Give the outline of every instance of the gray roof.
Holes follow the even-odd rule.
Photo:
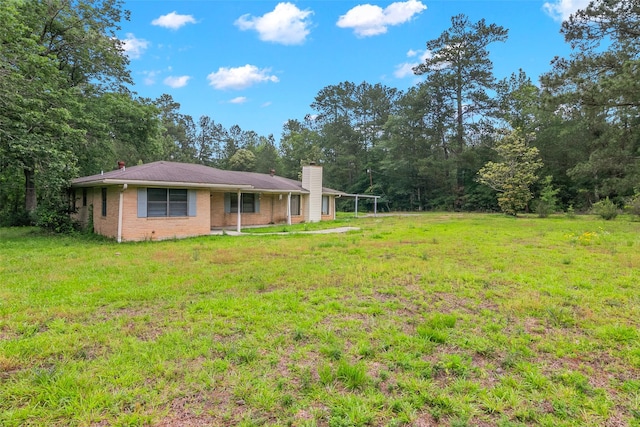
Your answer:
[[[151,186],[191,187],[246,190],[270,192],[282,192],[309,193],[302,186],[302,182],[274,175],[248,172],[222,170],[202,165],[163,161],[158,161],[150,163],[119,169],[95,175],[77,178],[72,181],[72,187],[82,187],[125,184]],[[340,195],[345,193],[339,191],[323,187],[323,193]]]

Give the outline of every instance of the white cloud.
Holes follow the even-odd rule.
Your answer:
[[[162,72],[154,70],[150,70],[152,71],[142,71],[141,73],[144,77],[143,81],[145,85],[152,85],[156,83],[156,77]]]
[[[127,56],[131,59],[136,59],[140,58],[144,51],[148,48],[150,43],[147,40],[135,37],[134,33],[127,33],[125,39],[121,40],[124,51]]]
[[[267,101],[262,104],[261,103],[261,107],[265,108],[271,106],[272,104],[272,102],[271,101]]]
[[[230,100],[229,99],[229,103],[236,104],[242,104],[247,102],[248,100],[248,98],[241,96],[239,97],[234,98]]]
[[[394,73],[393,73],[396,78],[404,78],[408,76],[414,76],[413,67],[414,67],[419,64],[415,63],[408,63],[404,62],[406,63],[398,64],[395,68]]]
[[[586,8],[590,2],[590,0],[556,0],[553,2],[545,2],[543,6],[543,10],[556,21],[564,21],[568,19],[570,15],[576,12],[577,10]]]
[[[244,89],[258,83],[267,82],[279,82],[278,76],[273,75],[269,75],[270,69],[260,69],[253,65],[248,64],[244,66],[233,68],[220,67],[217,72],[210,73],[207,77],[210,85],[217,89]]]
[[[311,22],[308,18],[313,12],[309,10],[301,10],[291,3],[279,3],[273,11],[259,17],[253,17],[248,14],[242,16],[236,20],[234,24],[241,30],[253,30],[257,31],[261,40],[273,42],[288,45],[294,45],[303,44],[310,31],[309,29]]]
[[[398,25],[407,22],[415,15],[420,13],[427,8],[423,3],[417,0],[409,0],[404,2],[396,2],[391,4],[384,9],[376,5],[366,4],[356,6],[340,17],[336,25],[342,28],[353,28],[355,34],[360,37],[372,36],[387,33],[387,26]]]
[[[393,75],[397,78],[404,78],[410,76],[414,77],[415,75],[413,71],[413,68],[424,62],[428,58],[432,56],[430,51],[427,50],[423,51],[418,51],[411,49],[405,54],[409,58],[419,57],[419,61],[413,62],[407,62],[396,65]]]
[[[176,13],[176,10],[168,14],[163,15],[158,18],[153,20],[151,23],[153,25],[171,29],[176,30],[189,23],[196,23],[195,18],[191,15],[181,15]]]
[[[186,86],[188,82],[191,77],[189,76],[169,76],[164,79],[164,84],[169,86],[173,88],[180,88]]]

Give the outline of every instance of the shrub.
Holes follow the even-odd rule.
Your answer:
[[[31,220],[28,214],[24,208],[21,207],[10,210],[9,209],[0,211],[0,227],[25,226],[32,225]]]
[[[627,202],[625,206],[625,208],[630,214],[635,216],[640,217],[640,192],[636,192]]]
[[[572,219],[575,218],[575,210],[572,203],[567,207],[566,211],[566,215],[567,217]]]
[[[71,218],[68,206],[63,203],[50,202],[39,204],[33,214],[33,221],[35,225],[46,230],[57,233],[68,234],[78,230],[78,224]]]
[[[618,208],[608,197],[604,200],[602,200],[594,204],[592,208],[592,212],[597,215],[606,220],[611,220],[616,218],[618,214]]]
[[[547,176],[544,181],[542,190],[541,190],[539,199],[537,201],[535,209],[538,216],[542,218],[546,218],[557,210],[557,196],[559,189],[553,187],[552,182],[552,176]]]

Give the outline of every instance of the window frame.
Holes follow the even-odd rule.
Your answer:
[[[241,203],[241,213],[259,213],[259,194],[255,193],[240,193]],[[228,196],[228,213],[238,214],[238,193],[228,192],[230,193],[226,193]]]
[[[107,214],[107,188],[102,186],[101,191],[101,216],[106,218]]]
[[[292,194],[291,197],[290,210],[290,214],[293,216],[300,216],[301,214],[301,195],[297,194]],[[294,200],[297,200],[297,206],[295,203],[294,205]]]
[[[159,188],[151,187],[147,189],[147,196],[146,207],[147,205],[146,217],[150,218],[187,217],[189,213],[189,203],[188,190],[180,188]]]
[[[325,195],[323,195],[322,198],[321,215],[329,215],[330,213],[330,200],[329,196]],[[325,209],[325,199],[326,201],[326,212]]]

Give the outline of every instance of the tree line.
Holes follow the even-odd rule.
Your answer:
[[[431,55],[413,70],[423,81],[405,91],[379,84],[342,82],[321,89],[310,104],[310,111],[303,120],[288,120],[278,140],[234,125],[227,129],[208,115],[196,119],[180,112],[180,105],[168,94],[156,99],[139,98],[130,89],[133,83],[121,41],[116,36],[121,21],[129,18],[120,0],[4,0],[0,13],[0,148],[0,224],[40,223],[68,208],[64,195],[71,178],[112,169],[118,159],[130,165],[160,160],[199,163],[219,168],[267,173],[274,168],[282,176],[297,178],[302,165],[314,161],[324,166],[325,185],[351,193],[368,193],[382,196],[382,210],[420,210],[501,211],[513,214],[526,209],[542,209],[545,195],[553,194],[554,208],[585,210],[600,200],[609,199],[620,206],[640,191],[640,42],[640,1],[595,1],[562,24],[561,32],[573,49],[569,58],[556,58],[537,84],[520,69],[508,77],[497,81],[489,55],[491,46],[508,40],[508,29],[484,21],[472,22],[466,15],[457,15],[439,37],[425,43]]]

